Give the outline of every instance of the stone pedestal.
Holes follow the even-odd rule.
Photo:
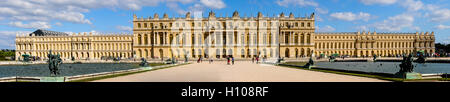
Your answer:
[[[306,65],[302,67],[310,69],[315,66],[307,64]]]
[[[141,67],[141,69],[146,70],[152,70],[153,68],[149,66],[150,67]]]
[[[419,73],[414,72],[410,72],[408,73],[396,73],[395,75],[400,78],[409,79],[422,79],[422,75]]]
[[[65,82],[65,77],[41,77],[40,80],[40,82]]]

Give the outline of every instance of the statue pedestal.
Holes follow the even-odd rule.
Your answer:
[[[149,66],[147,67],[141,67],[140,69],[146,70],[150,70],[154,68],[151,67]]]
[[[65,82],[65,77],[41,77],[40,80],[40,82]]]
[[[306,65],[302,67],[310,69],[315,66],[307,64]]]
[[[422,79],[422,75],[419,73],[414,72],[410,72],[408,73],[396,73],[395,75],[398,77],[406,79]]]

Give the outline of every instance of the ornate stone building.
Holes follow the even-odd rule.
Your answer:
[[[62,58],[66,60],[71,58],[72,55],[75,59],[99,59],[102,57],[121,57],[123,58],[132,57],[132,35],[126,34],[102,34],[82,33],[74,34],[70,35],[65,33],[43,30],[40,29],[28,35],[16,35],[16,56],[20,56],[26,54],[33,56],[39,57],[42,59],[46,59],[49,51],[51,50],[53,54],[60,54]],[[17,61],[20,57],[16,57]]]
[[[398,33],[354,32],[327,33],[319,32],[315,32],[315,17],[314,13],[308,16],[302,17],[296,17],[291,13],[287,16],[283,13],[273,17],[266,17],[260,11],[256,17],[240,17],[239,12],[234,12],[231,17],[216,17],[215,12],[209,12],[208,17],[204,17],[199,14],[192,16],[188,12],[184,18],[170,18],[165,13],[161,18],[157,13],[152,17],[143,18],[133,15],[133,35],[119,34],[114,34],[104,35],[81,33],[69,35],[64,33],[42,30],[38,30],[28,35],[18,35],[16,38],[16,56],[27,54],[45,59],[50,49],[66,59],[70,59],[72,55],[77,59],[99,59],[103,57],[144,58],[150,59],[153,58],[185,58],[183,57],[194,58],[204,57],[211,58],[223,58],[229,56],[246,59],[258,56],[265,57],[278,57],[293,58],[311,56],[319,56],[323,55],[328,56],[333,54],[346,55],[356,57],[377,55],[378,56],[391,56],[422,51],[428,54],[432,54],[435,52],[434,43],[434,32]]]
[[[237,58],[249,58],[261,55],[269,57],[275,57],[278,53],[278,42],[280,42],[282,51],[287,48],[295,48],[312,50],[314,47],[312,40],[314,32],[314,14],[308,17],[295,17],[292,13],[286,18],[283,12],[279,18],[265,17],[259,12],[257,17],[240,17],[239,12],[234,12],[232,17],[216,17],[214,12],[210,12],[208,17],[191,17],[190,13],[187,13],[185,18],[169,18],[166,13],[161,19],[157,13],[153,18],[138,18],[134,16],[133,22],[134,27],[133,31],[135,40],[133,49],[138,57],[142,57],[149,58],[154,57],[159,58],[163,57],[168,58],[174,57],[183,58],[186,56],[190,58],[206,57],[221,58],[228,56],[233,56]],[[278,36],[283,36],[283,39],[278,39]],[[277,34],[281,31],[280,35]]]
[[[259,12],[257,17],[240,17],[239,12],[234,12],[232,17],[216,17],[214,12],[210,12],[208,17],[192,17],[188,12],[184,18],[170,18],[165,13],[161,19],[157,13],[153,17],[143,18],[139,18],[134,15],[133,20],[134,41],[133,46],[135,53],[137,57],[152,58],[159,58],[163,57],[168,58],[173,57],[182,58],[187,55],[189,58],[208,57],[219,58],[229,56],[233,56],[236,58],[250,58],[256,56],[277,57],[279,53],[281,57],[292,58],[312,55],[317,56],[323,55],[328,56],[332,54],[346,55],[356,57],[377,55],[378,56],[391,56],[403,54],[414,53],[418,51],[423,51],[428,54],[434,53],[434,32],[430,33],[417,32],[415,33],[386,33],[368,32],[316,33],[314,13],[307,17],[295,17],[292,13],[287,16],[282,13],[276,17],[265,17]]]
[[[316,43],[315,44],[316,54],[326,54],[324,55],[336,54],[354,56],[360,57],[363,56],[371,56],[375,55],[380,56],[395,56],[397,55],[414,53],[418,51],[422,51],[427,54],[432,54],[435,52],[434,41],[434,32],[429,33],[429,32],[423,33],[425,32],[407,33],[388,33],[366,32],[344,32],[340,33],[316,33],[314,39]]]

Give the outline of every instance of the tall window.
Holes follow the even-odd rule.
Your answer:
[[[240,39],[241,43],[240,44],[244,45],[244,39],[245,37],[243,33],[239,34],[241,35]]]
[[[141,36],[142,35],[138,34],[138,44],[142,44],[141,42],[142,38],[141,40]]]

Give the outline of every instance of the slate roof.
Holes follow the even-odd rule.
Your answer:
[[[32,35],[37,36],[68,36],[69,34],[62,32],[51,31],[47,30],[39,29],[29,34],[29,36],[34,36]]]

